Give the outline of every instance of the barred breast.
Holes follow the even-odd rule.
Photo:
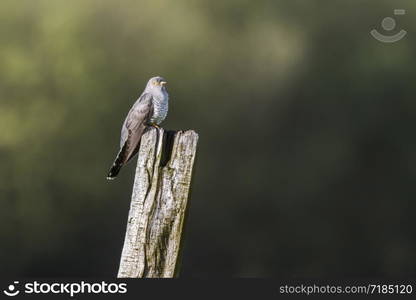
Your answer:
[[[160,98],[154,98],[153,107],[153,114],[150,120],[151,123],[158,125],[166,118],[168,111],[168,96],[164,94],[164,97]]]

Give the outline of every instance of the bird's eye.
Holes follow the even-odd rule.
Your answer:
[[[154,85],[158,85],[158,82],[156,80],[152,82],[153,84]]]

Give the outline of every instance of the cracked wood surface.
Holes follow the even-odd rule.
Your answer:
[[[118,275],[119,278],[170,278],[177,275],[179,254],[184,220],[185,216],[198,137],[197,133],[191,130],[174,132],[170,131],[166,132],[162,129],[151,128],[143,135],[139,152],[125,239],[123,247]]]

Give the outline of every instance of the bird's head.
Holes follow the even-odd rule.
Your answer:
[[[148,82],[146,88],[146,90],[155,91],[166,91],[166,86],[167,82],[163,77],[157,76],[156,77],[152,77]]]

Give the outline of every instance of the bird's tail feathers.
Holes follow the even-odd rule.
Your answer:
[[[124,160],[126,144],[125,144],[119,152],[113,164],[110,169],[108,174],[107,177],[108,180],[112,180],[115,179],[124,164]]]
[[[114,180],[120,171],[122,166],[122,164],[118,164],[115,162],[112,166],[107,176],[107,180]]]

